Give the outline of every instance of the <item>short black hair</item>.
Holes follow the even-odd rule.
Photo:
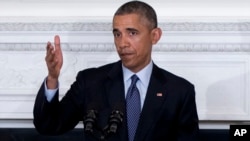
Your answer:
[[[120,7],[118,9],[115,13],[114,16],[118,15],[133,14],[137,14],[145,18],[149,23],[151,28],[157,28],[158,25],[156,12],[155,11],[150,5],[144,2],[138,1],[131,1],[124,4]]]

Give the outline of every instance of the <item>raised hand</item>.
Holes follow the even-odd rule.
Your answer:
[[[48,42],[47,45],[46,49],[47,51],[45,59],[47,65],[48,71],[47,84],[47,88],[50,89],[55,89],[57,86],[58,80],[60,73],[60,71],[62,67],[63,61],[63,57],[60,42],[60,38],[57,34],[54,38],[54,47],[51,42]]]

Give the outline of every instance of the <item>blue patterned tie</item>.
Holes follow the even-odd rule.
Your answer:
[[[127,111],[127,119],[128,131],[128,135],[129,141],[133,141],[134,139],[135,134],[139,120],[141,110],[140,97],[139,91],[137,87],[136,86],[136,82],[140,79],[135,75],[134,74],[131,78],[132,81],[127,93],[126,99]]]

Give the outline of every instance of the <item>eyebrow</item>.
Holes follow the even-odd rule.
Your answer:
[[[127,31],[134,31],[138,32],[138,30],[134,28],[126,28]]]
[[[126,31],[135,31],[137,32],[140,31],[134,28],[126,28]],[[115,32],[119,32],[119,30],[115,28],[113,30],[113,34]]]
[[[120,31],[117,29],[113,29],[113,33],[116,32]]]

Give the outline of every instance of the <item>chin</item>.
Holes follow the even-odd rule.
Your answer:
[[[130,69],[130,67],[131,69],[133,65],[127,61],[122,61],[122,63],[125,67]]]

